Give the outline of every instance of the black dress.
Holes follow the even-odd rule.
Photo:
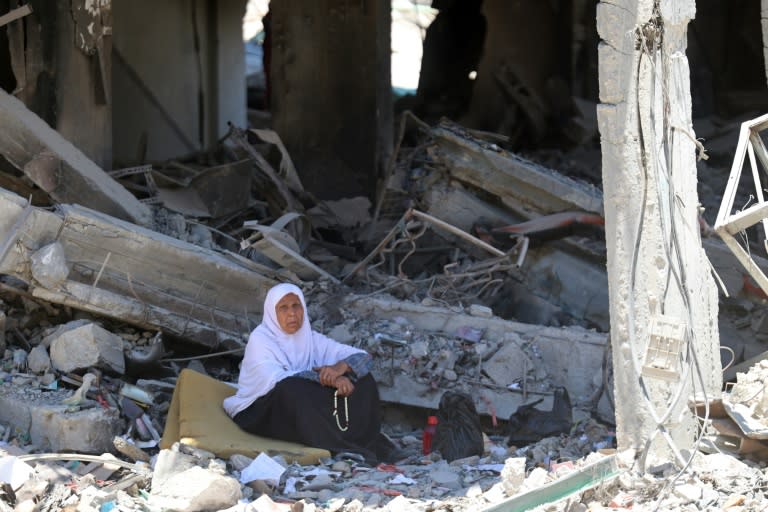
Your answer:
[[[334,388],[300,377],[289,377],[277,383],[273,389],[232,418],[244,431],[259,435],[303,444],[311,447],[327,449],[334,455],[344,451],[361,454],[368,463],[374,464],[383,459],[392,447],[387,438],[379,433],[381,424],[378,388],[372,376],[368,374],[354,382],[355,389],[348,399],[347,409],[349,416],[347,420],[343,396],[337,399],[337,417],[334,416]]]

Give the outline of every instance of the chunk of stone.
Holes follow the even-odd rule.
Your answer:
[[[547,470],[540,467],[535,467],[531,473],[526,477],[520,491],[525,491],[539,488],[549,482],[549,476]]]
[[[89,323],[80,327],[58,334],[59,330],[51,336],[56,336],[50,342],[50,355],[53,366],[58,370],[64,372],[71,372],[86,369],[90,367],[97,367],[120,374],[124,374],[125,368],[122,338],[93,323]]]
[[[413,503],[408,499],[401,495],[394,498],[388,503],[386,508],[390,512],[404,512],[413,511],[414,507]]]
[[[526,475],[525,469],[526,457],[512,457],[506,460],[500,476],[502,486],[507,495],[514,495],[519,491],[525,481]]]
[[[503,482],[498,482],[489,489],[483,493],[483,498],[491,504],[498,503],[506,499],[507,495]]]
[[[253,458],[246,456],[242,454],[234,454],[230,457],[229,461],[232,466],[234,470],[240,472],[247,467],[253,462]]]
[[[195,466],[173,475],[156,488],[153,482],[149,502],[150,508],[183,512],[193,512],[213,510],[223,510],[236,505],[242,496],[240,484],[235,478]]]
[[[59,242],[55,242],[38,249],[31,257],[31,272],[34,279],[44,287],[53,290],[57,289],[66,281],[69,271],[63,247]]]
[[[683,483],[675,486],[674,491],[678,496],[689,502],[697,501],[701,499],[703,495],[702,489],[700,485],[696,485],[691,483]]]
[[[162,487],[165,482],[175,475],[193,467],[197,466],[197,461],[194,456],[179,452],[178,449],[178,442],[170,449],[164,449],[159,452],[153,470],[153,475],[151,485],[153,489]]]
[[[514,382],[519,382],[524,378],[526,369],[532,369],[532,364],[529,358],[516,342],[508,342],[503,346],[487,361],[483,365],[483,370],[497,385],[504,386],[508,386]]]
[[[460,475],[455,471],[448,469],[438,469],[430,472],[430,478],[436,485],[450,489],[460,489],[462,486]]]
[[[27,364],[28,370],[35,374],[45,374],[51,367],[51,360],[45,347],[41,345],[37,345],[29,353],[27,359]]]
[[[410,344],[410,350],[412,357],[417,358],[422,358],[426,357],[429,353],[429,346],[427,342],[421,341],[417,341]]]
[[[118,432],[120,428],[119,412],[115,409],[104,409],[100,407],[70,412],[66,406],[56,406],[38,406],[29,408],[30,426],[30,439],[36,446],[45,447],[54,452],[70,451],[99,454],[111,451],[113,438]]]

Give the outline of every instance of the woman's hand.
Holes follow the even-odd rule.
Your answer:
[[[336,387],[336,380],[350,370],[348,364],[344,361],[339,361],[335,365],[325,366],[313,369],[319,373],[320,384],[326,386]],[[347,379],[351,383],[352,382]]]
[[[351,395],[354,390],[354,385],[348,377],[342,375],[336,378],[334,385],[338,392],[338,396],[347,396]]]

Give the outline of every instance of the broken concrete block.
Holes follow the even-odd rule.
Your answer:
[[[76,319],[63,324],[47,329],[40,345],[44,346],[49,349],[52,342],[54,340],[64,333],[89,324],[92,320],[84,319]]]
[[[410,348],[411,356],[418,359],[426,357],[429,353],[429,346],[427,342],[421,341],[417,341],[410,344]]]
[[[510,496],[516,494],[522,486],[526,477],[526,470],[525,465],[526,461],[526,457],[511,457],[506,460],[500,476],[503,489]]]
[[[122,338],[93,323],[89,323],[80,327],[59,334],[56,338],[51,340],[50,349],[50,355],[54,368],[63,372],[69,372],[86,369],[93,366],[122,374],[125,370],[125,363],[123,353],[123,342]]]
[[[67,412],[67,406],[51,406],[34,408],[30,410],[31,422],[30,437],[33,443],[39,446],[49,446],[52,452],[70,451],[99,454],[110,450],[112,445],[111,441],[120,429],[121,423],[118,411],[114,409],[106,409],[99,407],[73,412]]]
[[[181,453],[178,449],[180,445],[177,443],[170,449],[165,449],[161,450],[157,457],[153,470],[153,474],[151,487],[154,489],[162,487],[166,481],[175,475],[198,465],[195,457],[189,454]]]
[[[31,270],[33,278],[45,288],[54,289],[58,289],[67,279],[69,271],[63,246],[58,241],[44,246],[36,251],[31,257]]]
[[[508,386],[514,382],[519,382],[524,379],[526,370],[533,368],[532,362],[521,347],[522,340],[518,339],[517,343],[509,339],[487,362],[483,363],[483,371],[487,375],[497,384],[501,386]]]
[[[307,211],[307,215],[311,218],[313,227],[326,228],[331,227],[352,228],[367,224],[370,220],[370,212],[371,202],[367,197],[353,197],[333,201],[327,200]]]
[[[27,360],[27,365],[30,372],[37,374],[45,374],[51,367],[51,360],[44,345],[38,345],[29,352]]]
[[[213,510],[223,510],[236,505],[241,498],[242,494],[239,482],[234,478],[195,466],[172,476],[157,488],[153,485],[149,501],[150,507],[154,509],[171,510],[183,512],[191,512]]]
[[[0,424],[8,424],[18,431],[29,433],[30,441],[42,449],[56,452],[69,451],[98,454],[111,450],[111,440],[121,428],[121,421],[117,410],[98,407],[70,412],[66,406],[60,405],[60,401],[69,393],[65,391],[43,392],[25,387],[17,387],[6,384],[0,388]]]
[[[541,467],[535,467],[525,479],[520,490],[522,492],[540,488],[550,481],[550,478],[547,470]]]

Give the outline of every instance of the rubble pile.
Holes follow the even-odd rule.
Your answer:
[[[0,501],[0,510],[338,510],[523,510],[541,506],[548,510],[706,510],[715,507],[748,510],[759,500],[768,456],[764,377],[765,297],[715,238],[704,239],[709,258],[731,295],[722,299],[724,343],[733,351],[735,384],[728,394],[694,406],[701,417],[701,447],[684,473],[669,465],[636,475],[633,454],[615,452],[610,332],[601,191],[594,185],[506,150],[501,137],[473,132],[447,120],[430,127],[408,113],[418,131],[402,137],[375,205],[365,198],[320,202],[305,190],[279,136],[273,131],[232,128],[216,151],[177,160],[105,172],[12,97],[2,94],[0,112],[15,125],[1,137],[17,190],[0,189]],[[259,323],[265,291],[280,281],[296,282],[305,292],[314,329],[371,353],[385,419],[384,431],[402,453],[396,464],[367,465],[357,454],[344,453],[304,466],[265,451],[253,459],[241,454],[223,458],[185,443],[159,448],[180,372],[189,369],[234,384],[247,335]],[[484,431],[482,454],[458,460],[424,449],[422,429],[447,391],[462,392],[475,407]],[[34,157],[47,151],[55,153],[59,166],[35,165]],[[567,165],[568,156],[549,154],[540,160]],[[594,168],[572,173],[596,181]],[[556,424],[552,430],[537,428],[536,420]],[[40,195],[19,194],[38,186]]]

